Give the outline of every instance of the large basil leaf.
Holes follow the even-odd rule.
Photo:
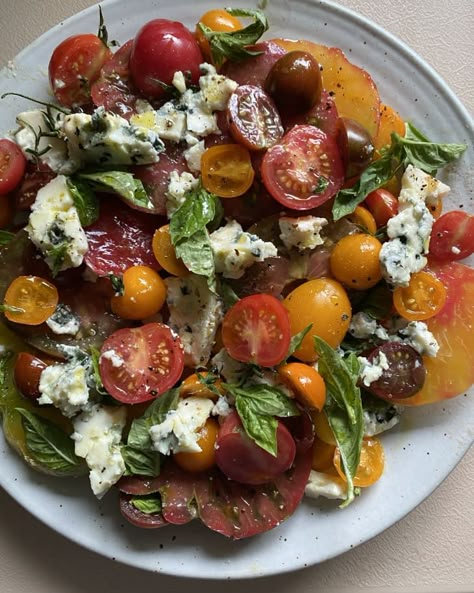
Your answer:
[[[83,173],[79,175],[80,178],[90,182],[99,190],[106,191],[112,191],[116,193],[132,204],[147,209],[153,210],[154,206],[147,193],[141,180],[135,178],[131,173],[123,171],[103,171],[94,173]]]
[[[312,327],[312,324],[310,324],[295,335],[291,337],[289,348],[287,353],[286,360],[292,356],[296,350],[300,347],[305,337]]]
[[[98,219],[99,215],[99,202],[94,192],[89,185],[77,177],[67,178],[67,184],[70,192],[73,198],[74,204],[78,214],[81,226],[86,227],[90,225]]]
[[[145,451],[125,445],[121,447],[121,453],[125,463],[125,475],[138,475],[150,477],[159,476],[161,463],[160,462],[161,458],[159,453],[154,451]]]

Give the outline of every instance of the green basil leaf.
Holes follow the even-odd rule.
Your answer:
[[[94,173],[80,173],[79,177],[93,183],[94,186],[100,191],[112,191],[116,193],[132,204],[141,207],[152,210],[154,206],[147,193],[141,180],[135,179],[131,173],[123,171],[102,171]]]
[[[15,234],[4,230],[0,230],[0,246],[6,245],[7,244],[12,240],[15,235]]]
[[[359,304],[358,307],[358,311],[365,313],[374,319],[381,320],[388,317],[392,308],[392,292],[386,282],[382,281],[369,291]]]
[[[161,513],[162,509],[162,504],[160,495],[157,493],[147,495],[139,496],[135,496],[130,499],[130,503],[138,510],[144,513],[149,514],[157,514]]]
[[[229,309],[240,300],[239,296],[235,292],[231,285],[223,279],[221,278],[218,284],[218,292],[221,297],[223,301],[225,312]]]
[[[122,296],[124,293],[125,288],[124,287],[123,277],[119,275],[116,275],[112,273],[109,273],[108,276],[111,282],[112,286],[114,290],[115,296]]]
[[[100,351],[94,347],[90,347],[90,357],[92,368],[92,378],[94,382],[96,391],[100,394],[104,395],[108,394],[103,384],[100,373],[99,367]]]
[[[159,475],[160,471],[160,462],[161,458],[159,453],[155,451],[145,451],[125,445],[120,449],[124,460],[126,469],[125,475],[138,475],[150,477],[155,477]]]
[[[207,277],[209,289],[213,292],[216,292],[215,268],[214,257],[208,233],[206,229],[196,231],[193,235],[178,242],[175,246],[175,250],[177,257],[181,259],[188,270],[198,275]]]
[[[12,350],[5,350],[0,356],[0,388],[4,385],[8,377],[11,370],[11,364],[14,354]]]
[[[198,232],[206,228],[215,218],[218,207],[217,204],[219,201],[217,197],[200,186],[188,193],[184,202],[172,215],[170,221],[170,234],[172,242],[175,247],[184,239],[188,239]]]
[[[16,408],[22,417],[26,440],[26,445],[30,453],[39,464],[52,471],[63,474],[77,474],[81,466],[85,466],[84,461],[75,454],[74,449],[74,442],[65,432],[48,420],[29,411],[24,408]]]
[[[310,324],[298,333],[291,337],[290,343],[287,355],[286,360],[293,355],[296,350],[300,347],[305,337],[312,327],[312,324]]]
[[[58,243],[52,248],[47,251],[47,259],[51,259],[51,273],[53,278],[55,278],[59,272],[66,258],[70,242],[69,240],[65,239]]]
[[[243,426],[246,433],[256,444],[269,453],[276,457],[278,452],[277,449],[277,442],[276,433],[278,425],[278,421],[273,416],[256,414],[245,398],[237,398],[235,405]]]
[[[247,49],[247,46],[255,44],[268,29],[268,22],[263,12],[259,10],[225,8],[225,10],[232,16],[253,18],[254,22],[242,29],[230,32],[222,32],[214,31],[200,22],[198,25],[209,43],[214,64],[219,67],[226,58],[232,61],[238,61],[253,57],[261,54],[263,52]]]
[[[242,399],[246,400],[246,405],[251,408],[255,414],[264,415],[269,415],[283,417],[288,417],[298,415],[300,413],[294,401],[287,396],[284,392],[277,388],[266,384],[259,384],[255,385],[247,386],[245,388],[228,386],[225,387],[233,394],[236,399]]]
[[[86,228],[97,220],[99,216],[99,202],[95,194],[89,185],[76,177],[71,178],[67,178],[67,184],[74,201],[74,205],[77,211],[81,225]]]

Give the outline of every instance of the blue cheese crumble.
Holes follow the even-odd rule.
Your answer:
[[[281,231],[280,237],[284,245],[289,249],[294,247],[301,251],[308,249],[313,249],[325,242],[321,235],[321,231],[328,222],[326,218],[311,216],[305,216],[296,218],[286,217],[280,217],[279,222],[280,231]]]
[[[70,335],[74,336],[79,332],[80,326],[80,318],[72,312],[69,306],[64,304],[58,304],[54,313],[46,320],[46,324],[56,335]]]
[[[389,370],[389,364],[386,356],[381,350],[376,357],[371,361],[364,357],[358,355],[358,360],[361,366],[359,376],[363,383],[367,388],[369,385],[382,377],[384,370]]]

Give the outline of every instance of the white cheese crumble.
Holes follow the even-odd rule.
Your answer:
[[[108,350],[102,353],[100,358],[103,359],[110,360],[111,363],[114,368],[119,368],[124,365],[125,362],[123,358],[114,350]]]
[[[201,365],[206,365],[209,359],[214,342],[217,329],[223,317],[223,306],[220,298],[209,290],[206,277],[190,274],[181,278],[171,277],[164,280],[167,287],[167,303],[170,313],[168,325],[179,335],[184,348],[185,365],[193,367]]]
[[[221,274],[226,278],[230,278],[237,279],[243,276],[245,270],[256,262],[260,262],[269,257],[275,257],[277,254],[277,249],[273,243],[264,241],[257,236],[244,231],[238,221],[232,220],[222,227],[213,232],[210,236],[211,247],[213,252],[216,272]]]
[[[354,314],[351,320],[351,323],[348,330],[351,335],[358,339],[366,339],[375,336],[382,340],[388,340],[390,337],[386,329],[379,325],[377,321],[364,312],[359,312]]]
[[[47,326],[57,335],[70,335],[74,336],[79,332],[80,326],[80,318],[72,312],[69,306],[63,304],[59,304],[54,312],[46,321]]]
[[[176,171],[172,171],[170,175],[167,191],[167,196],[166,207],[168,218],[170,218],[175,211],[184,203],[186,194],[199,186],[199,179],[195,177],[189,172],[184,172],[180,174]]]
[[[218,398],[211,411],[212,416],[218,416],[225,417],[231,413],[232,409],[229,402],[225,396],[220,395]]]
[[[364,434],[366,436],[374,436],[382,433],[392,428],[399,423],[401,414],[404,408],[403,407],[394,405],[386,410],[377,411],[373,410],[363,410]]]
[[[74,432],[71,437],[75,442],[75,454],[85,459],[90,471],[89,477],[93,493],[100,499],[108,491],[110,487],[118,481],[125,471],[125,465],[120,448],[122,432],[125,425],[127,416],[125,406],[103,406],[95,404],[91,409],[81,414],[73,420]]]
[[[383,371],[389,369],[389,364],[386,356],[381,350],[372,362],[366,358],[359,355],[358,360],[361,364],[360,377],[364,385],[368,387],[372,383],[378,380],[383,375]]]
[[[183,154],[188,166],[191,171],[195,172],[199,172],[201,169],[201,159],[204,152],[206,150],[204,141],[200,141],[191,145]]]
[[[404,328],[399,331],[399,334],[403,337],[402,341],[413,347],[419,354],[431,357],[436,357],[439,349],[439,344],[424,322],[417,321],[415,322],[411,322]]]
[[[81,225],[77,210],[65,176],[59,175],[45,186],[38,191],[35,202],[32,206],[31,211],[26,229],[30,239],[40,250],[44,254],[46,262],[51,269],[57,267],[58,261],[56,253],[60,249],[62,263],[58,266],[58,271],[62,271],[72,267],[79,267],[88,248],[87,238]]]
[[[331,475],[313,470],[311,470],[309,476],[305,489],[305,495],[311,498],[317,498],[321,496],[331,499],[346,499],[347,495],[347,486],[341,479]]]
[[[296,218],[286,217],[280,217],[279,222],[280,231],[281,231],[280,237],[285,246],[289,249],[294,247],[301,251],[308,249],[313,249],[319,245],[323,245],[324,241],[321,237],[321,230],[328,222],[326,218],[310,216]]]
[[[204,63],[199,66],[203,74],[200,78],[199,83],[202,99],[210,111],[220,111],[225,110],[231,94],[235,91],[238,86],[236,82],[222,75],[218,74],[215,68],[210,64]]]
[[[186,91],[186,81],[183,72],[177,70],[174,74],[172,81],[172,85],[183,95]]]
[[[201,448],[198,443],[200,436],[199,432],[209,417],[214,406],[213,401],[209,399],[196,397],[192,396],[179,401],[176,409],[168,412],[165,419],[162,423],[152,426],[149,431],[152,442],[153,449],[165,455],[181,452],[200,452]]]

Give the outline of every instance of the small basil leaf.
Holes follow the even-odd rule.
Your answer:
[[[153,451],[145,451],[125,445],[120,449],[124,460],[126,469],[125,475],[138,475],[150,477],[155,477],[159,475],[160,471],[160,453]]]
[[[73,198],[74,204],[78,214],[80,222],[83,227],[87,227],[97,220],[99,216],[99,203],[97,198],[89,185],[85,183],[78,178],[67,178],[67,184],[70,192]]]
[[[277,440],[276,433],[278,425],[278,421],[272,416],[256,414],[248,403],[244,398],[237,398],[235,405],[245,431],[248,436],[260,447],[275,457],[277,456]]]
[[[134,178],[132,174],[124,171],[103,171],[94,173],[81,173],[79,177],[90,182],[100,191],[112,191],[116,193],[132,204],[146,209],[153,210],[154,206],[147,193],[141,180]]]
[[[290,358],[294,353],[301,345],[305,337],[312,327],[312,324],[310,324],[298,333],[291,337],[290,343],[286,359]]]
[[[4,230],[0,230],[0,246],[2,246],[8,244],[13,238],[15,236],[14,233],[9,232]]]
[[[186,267],[189,271],[207,278],[209,288],[212,292],[216,292],[215,269],[214,257],[208,233],[206,229],[196,231],[193,235],[178,242],[175,246],[176,256],[181,259]]]
[[[215,218],[219,200],[216,196],[200,186],[188,193],[184,202],[172,215],[170,221],[170,235],[174,247],[184,239],[192,237],[196,232],[201,231],[207,227]]]
[[[228,282],[227,282],[221,278],[218,284],[218,292],[221,297],[223,301],[225,312],[229,309],[240,300],[239,296],[235,292]]]
[[[130,499],[130,503],[138,510],[146,514],[157,514],[161,513],[162,509],[162,504],[160,495],[156,493],[142,496],[135,496]]]

